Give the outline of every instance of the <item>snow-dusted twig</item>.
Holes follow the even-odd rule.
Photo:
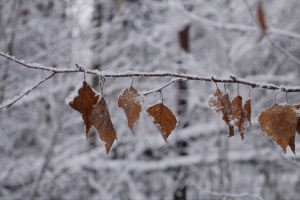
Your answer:
[[[208,82],[225,83],[237,83],[250,86],[254,88],[258,87],[259,88],[273,90],[278,90],[282,92],[300,92],[300,86],[279,86],[272,84],[254,82],[245,80],[241,78],[237,78],[233,79],[229,77],[229,78],[206,77],[193,74],[176,73],[165,71],[145,72],[135,71],[113,72],[94,70],[85,70],[86,73],[102,77],[113,77],[117,78],[124,77],[172,77],[187,80],[204,81]],[[62,68],[57,68],[47,67],[40,65],[28,64],[22,61],[16,59],[6,54],[0,52],[0,56],[2,56],[20,64],[26,67],[33,69],[51,71],[56,74],[63,73],[69,73],[84,72],[80,69]],[[51,75],[52,76],[55,74]]]
[[[13,99],[9,102],[7,102],[5,106],[0,106],[0,110],[4,108],[8,108],[30,92],[31,91],[44,82],[52,77],[56,74],[65,73],[73,73],[77,72],[91,74],[101,77],[113,77],[117,78],[124,77],[172,77],[176,78],[170,82],[160,87],[150,91],[144,93],[145,96],[151,93],[160,91],[166,87],[179,80],[190,80],[211,82],[220,83],[236,83],[240,84],[247,85],[253,88],[259,88],[271,90],[277,90],[281,92],[287,92],[285,93],[296,92],[300,92],[300,86],[279,86],[272,84],[254,82],[245,80],[241,78],[228,78],[206,77],[197,75],[180,73],[174,73],[165,71],[145,72],[134,71],[116,72],[111,72],[95,70],[69,69],[71,68],[55,68],[43,66],[39,64],[30,64],[23,62],[25,61],[18,60],[6,54],[0,52],[0,56],[4,57],[30,69],[42,70],[54,72],[52,74],[41,81],[32,87],[26,92],[23,92],[18,96]]]
[[[145,96],[148,95],[152,93],[159,92],[161,91],[168,86],[177,81],[183,81],[183,79],[181,78],[177,78],[173,79],[169,82],[163,85],[164,86],[159,86],[158,88],[148,91],[143,92],[141,93]]]
[[[18,96],[17,96],[13,99],[9,101],[11,102],[6,103],[6,105],[1,106],[0,104],[0,110],[4,108],[8,108],[7,109],[22,98],[27,95],[33,90],[43,83],[47,80],[53,77],[56,73],[55,71],[54,73],[53,73],[49,76],[48,76],[44,79],[42,80],[38,83],[33,86],[25,92],[23,92]]]

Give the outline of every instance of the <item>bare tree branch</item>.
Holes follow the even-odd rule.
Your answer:
[[[145,96],[150,94],[153,93],[162,91],[162,89],[166,88],[168,86],[177,81],[183,81],[183,79],[181,78],[176,78],[174,79],[173,79],[169,82],[165,84],[164,85],[150,91],[144,92],[142,92],[143,96],[144,94]]]
[[[52,74],[41,81],[29,89],[27,92],[23,92],[18,96],[3,106],[0,106],[0,110],[4,108],[8,108],[15,103],[25,96],[34,89],[36,88],[47,80],[53,77],[54,75],[62,73],[68,73],[83,72],[94,75],[102,77],[113,77],[117,78],[124,77],[172,77],[177,78],[162,86],[153,90],[144,93],[145,96],[151,93],[160,91],[166,87],[179,80],[191,80],[211,82],[220,83],[236,83],[250,86],[254,88],[258,87],[259,88],[271,90],[277,90],[281,92],[287,92],[285,93],[296,92],[300,92],[300,86],[293,86],[295,87],[287,86],[279,86],[272,84],[254,82],[245,80],[241,78],[232,77],[228,78],[207,77],[189,74],[167,72],[167,71],[148,72],[130,71],[115,73],[117,72],[110,72],[95,70],[83,70],[82,68],[78,69],[62,68],[56,68],[41,66],[43,65],[28,64],[23,61],[18,60],[6,54],[0,52],[0,56],[4,57],[17,63],[28,68],[53,72]]]
[[[23,92],[18,96],[16,97],[8,103],[6,105],[2,106],[0,104],[0,110],[4,108],[8,108],[7,109],[22,98],[27,95],[33,90],[43,83],[47,80],[53,77],[56,73],[55,71],[54,73],[53,73],[49,76],[48,76],[44,79],[30,88],[30,89],[25,92]]]

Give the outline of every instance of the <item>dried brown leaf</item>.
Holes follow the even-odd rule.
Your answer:
[[[242,107],[242,97],[240,96],[238,96],[233,99],[231,104],[232,106],[232,120],[234,121],[234,125],[237,127],[243,141],[244,137],[244,133],[246,128],[245,124],[245,120],[246,120],[245,114]]]
[[[72,102],[69,103],[69,106],[82,114],[82,117],[84,121],[84,123],[86,127],[86,139],[88,136],[88,134],[92,124],[91,123],[90,119],[89,121],[89,116],[93,109],[93,107],[97,102],[99,98],[99,95],[96,95],[96,94],[90,86],[89,84],[84,81],[83,84],[83,85],[78,91],[78,96],[75,97]]]
[[[259,37],[257,41],[257,44],[263,39],[265,35],[267,30],[267,26],[265,20],[263,8],[263,4],[261,0],[258,0],[257,13],[257,21],[259,25],[261,32]]]
[[[153,122],[159,130],[162,136],[166,143],[168,137],[175,128],[177,124],[177,120],[175,116],[171,110],[168,107],[161,103],[159,103],[149,107],[146,111],[146,112],[150,117],[153,121]]]
[[[251,123],[251,111],[252,113],[251,108],[251,99],[248,99],[245,103],[243,108],[245,115],[246,118],[250,126],[252,126]]]
[[[226,92],[223,96],[222,94],[221,100],[222,110],[223,117],[222,118],[226,123],[228,126],[228,136],[230,137],[234,136],[234,126],[231,124],[232,114],[231,106],[229,96]]]
[[[213,109],[218,113],[222,113],[222,105],[221,101],[222,93],[218,88],[213,95],[209,100],[208,102],[209,106]]]
[[[134,131],[133,129],[135,122],[139,119],[141,110],[141,104],[144,100],[144,98],[136,89],[131,86],[131,87],[126,88],[119,97],[118,100],[118,107],[123,109],[126,115],[128,122],[128,126],[131,130],[134,135]]]
[[[296,130],[296,131],[300,136],[300,116],[298,116],[298,120]],[[293,106],[298,112],[299,114],[300,110],[300,104],[295,105]]]
[[[295,143],[294,145],[296,128],[298,121],[297,114],[295,110],[292,105],[286,104],[276,104],[275,102],[275,104],[261,112],[259,116],[258,117],[258,121],[260,125],[262,131],[267,134],[267,136],[277,143],[277,144],[281,146],[284,152],[286,153],[286,148],[288,144],[292,150],[295,154]]]
[[[89,116],[89,120],[92,122],[93,126],[97,129],[98,133],[99,136],[102,141],[106,142],[105,146],[106,148],[106,153],[108,154],[113,143],[115,139],[117,139],[116,133],[110,117],[106,102],[104,98],[100,98],[102,99],[97,103],[92,111]]]

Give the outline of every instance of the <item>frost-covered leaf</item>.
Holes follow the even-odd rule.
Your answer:
[[[229,96],[226,92],[225,94],[223,94],[221,98],[222,112],[223,116],[222,118],[226,123],[228,126],[228,135],[229,137],[234,136],[234,127],[231,123],[232,116],[232,112]]]
[[[118,107],[123,109],[126,115],[128,122],[128,126],[131,130],[134,135],[134,131],[133,129],[136,122],[139,119],[141,110],[141,104],[144,100],[144,96],[137,91],[136,89],[131,86],[131,87],[126,88],[119,97],[118,100]]]
[[[295,154],[295,134],[296,128],[298,121],[296,110],[291,105],[287,104],[275,104],[268,108],[262,111],[258,117],[258,121],[260,125],[262,131],[267,134],[269,138],[270,138],[282,147],[283,150],[286,154],[286,148],[288,144],[292,150]]]
[[[296,110],[298,118],[297,127],[296,126],[296,131],[300,136],[300,104],[295,105],[293,106]]]
[[[221,101],[222,93],[218,88],[215,92],[210,98],[208,102],[209,106],[218,113],[222,113],[222,105]]]
[[[223,115],[222,118],[226,123],[228,126],[228,135],[229,137],[234,136],[234,128],[233,124],[231,124],[232,115],[231,106],[229,98],[229,96],[227,93],[223,94],[222,93],[219,89],[217,89],[214,94],[210,97],[209,102],[208,102],[210,107],[216,111],[216,112],[221,114]]]
[[[234,123],[235,126],[237,127],[243,141],[244,137],[244,133],[246,129],[246,124],[245,122],[247,121],[245,115],[244,110],[243,112],[242,101],[242,97],[240,96],[236,96],[232,101],[232,119]]]
[[[252,99],[248,99],[245,103],[243,109],[245,114],[246,120],[247,118],[248,124],[249,126],[253,126],[251,124],[251,114],[252,110],[251,107],[251,103]]]
[[[106,153],[108,154],[113,143],[115,139],[117,139],[116,133],[110,117],[106,102],[104,98],[100,98],[102,99],[97,103],[92,111],[89,116],[89,119],[94,127],[97,129],[98,133],[99,136],[102,141],[106,142],[105,146],[106,148]]]
[[[168,137],[175,128],[177,124],[177,120],[175,116],[171,110],[168,107],[161,103],[159,103],[149,107],[146,111],[146,112],[152,120],[153,122],[159,130],[162,136],[166,143]]]
[[[90,86],[89,84],[84,81],[82,86],[80,87],[81,88],[77,87],[78,91],[75,90],[66,101],[69,101],[69,106],[82,114],[82,117],[84,121],[84,123],[86,127],[86,138],[88,138],[88,134],[92,124],[90,120],[89,121],[89,116],[93,109],[93,106],[98,102],[99,96],[93,90]]]

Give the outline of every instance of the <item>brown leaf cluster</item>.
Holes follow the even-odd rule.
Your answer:
[[[77,96],[69,103],[69,106],[74,109],[81,113],[86,127],[86,136],[88,139],[88,134],[92,124],[96,129],[101,140],[105,142],[106,151],[108,154],[114,142],[117,138],[116,134],[107,106],[105,99],[102,97],[99,101],[99,95],[96,94],[90,86],[84,80],[83,87],[79,88]],[[140,116],[141,108],[141,104],[144,100],[144,96],[139,93],[136,89],[131,86],[125,89],[120,95],[118,99],[118,107],[123,109],[126,115],[128,122],[128,126],[134,134],[134,125]],[[156,126],[159,130],[166,143],[167,139],[171,133],[175,128],[177,124],[177,120],[175,116],[169,108],[163,104],[159,103],[148,108],[146,112],[151,118]]]
[[[84,81],[82,87],[78,91],[78,95],[74,98],[72,102],[69,103],[69,106],[74,109],[81,113],[86,127],[86,138],[88,138],[88,134],[90,129],[92,125],[97,129],[100,139],[106,142],[106,152],[108,153],[115,139],[117,139],[116,135],[109,113],[106,103],[105,99],[102,97],[100,101],[98,101],[99,97],[92,89],[89,84]]]
[[[277,143],[281,147],[286,154],[286,146],[290,146],[291,150],[295,153],[295,134],[299,120],[297,114],[296,109],[292,106],[288,104],[279,104],[275,103],[275,104],[261,112],[258,117],[258,121],[260,125],[262,131],[267,134],[267,136]]]
[[[234,136],[234,125],[236,126],[242,138],[243,141],[244,137],[244,133],[247,127],[247,126],[251,124],[251,100],[247,100],[243,108],[242,105],[242,97],[240,96],[235,97],[231,103],[229,97],[230,96],[226,93],[222,93],[219,89],[217,89],[214,94],[209,100],[209,106],[213,109],[218,113],[223,115],[222,118],[226,123],[228,126],[228,135],[229,137]]]
[[[99,96],[84,80],[82,87],[78,89],[78,93],[69,104],[70,107],[81,113],[86,129],[86,137],[88,138],[89,131],[92,125],[97,129],[100,139],[105,142],[106,151],[108,154],[117,137],[108,109],[105,99],[102,97],[99,101]],[[279,104],[275,104],[261,112],[258,117],[258,121],[262,131],[270,138],[274,141],[286,152],[286,147],[290,146],[291,150],[295,153],[295,133],[300,134],[300,104],[295,105],[283,104]],[[246,128],[251,125],[251,99],[247,99],[243,107],[242,102],[242,96],[235,97],[231,102],[228,93],[223,93],[218,88],[208,102],[209,106],[218,113],[222,114],[222,118],[228,126],[228,136],[234,136],[234,126],[238,129],[243,141]],[[131,86],[125,89],[120,95],[118,99],[118,106],[123,109],[128,121],[128,126],[134,134],[134,125],[140,116],[141,108],[141,104],[144,100],[144,96]],[[158,103],[145,110],[150,117],[155,125],[159,130],[166,143],[168,138],[177,125],[177,119],[171,110],[162,103]]]
[[[153,121],[153,122],[159,130],[166,143],[167,141],[167,139],[171,133],[175,128],[177,124],[177,120],[175,116],[171,110],[166,106],[162,103],[158,103],[150,107],[146,110],[147,114],[150,116]]]

